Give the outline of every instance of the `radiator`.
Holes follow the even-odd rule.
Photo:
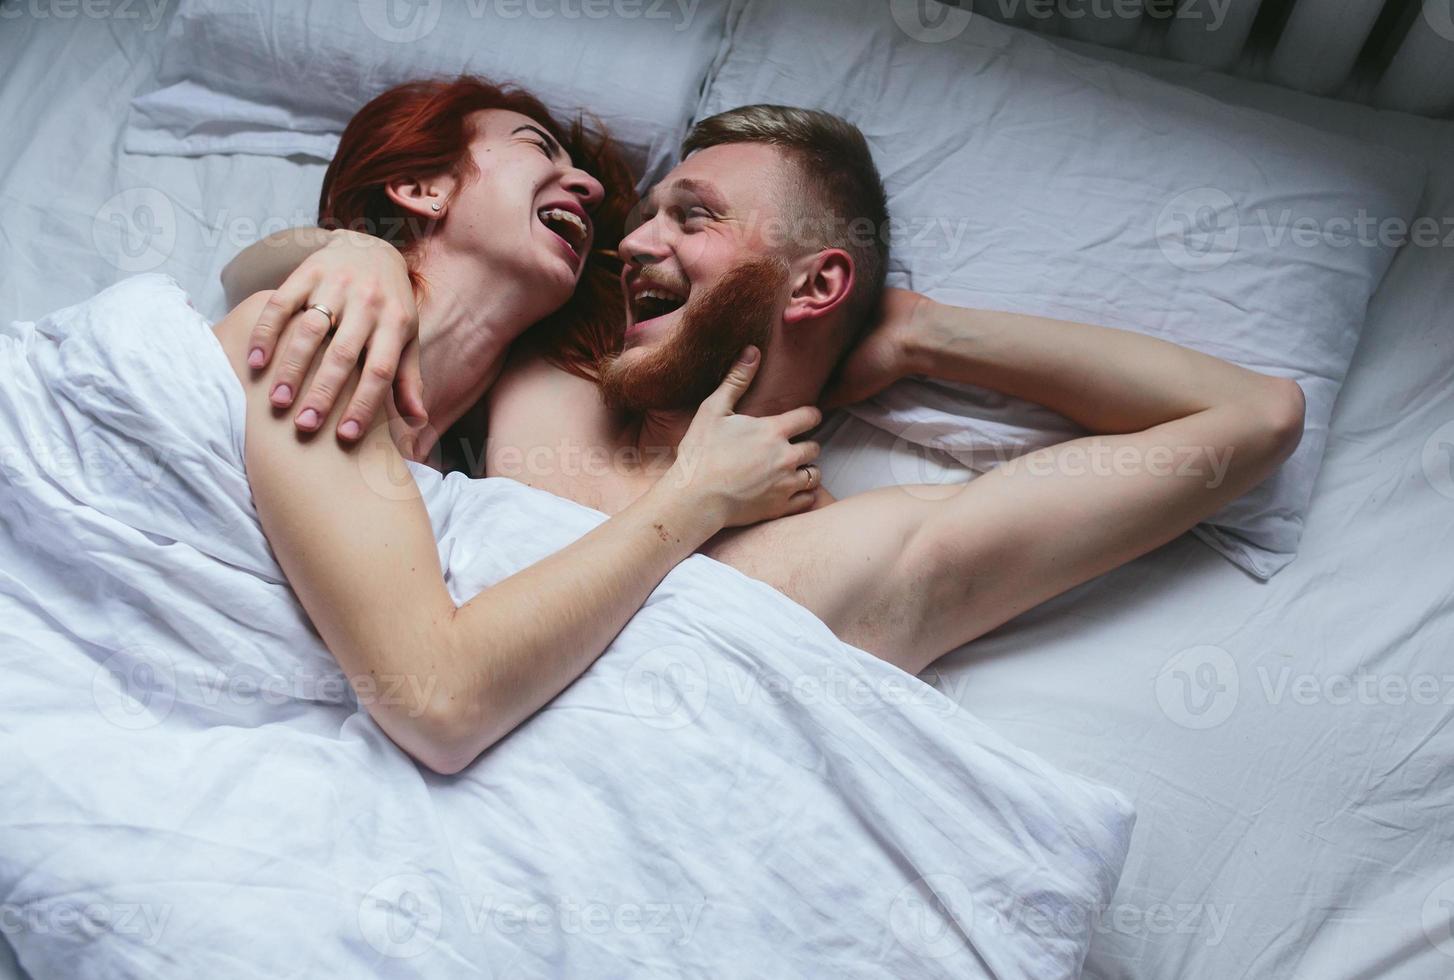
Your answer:
[[[958,5],[1001,21],[1041,32],[1187,62],[1316,94],[1434,117],[1454,117],[1454,0],[987,0],[960,0]]]

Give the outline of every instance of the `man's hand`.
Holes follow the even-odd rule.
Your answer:
[[[322,362],[294,417],[299,430],[313,432],[324,423],[361,356],[366,354],[362,378],[337,426],[338,437],[350,442],[368,431],[392,385],[401,415],[421,419],[426,416],[419,362],[418,313],[405,260],[397,249],[378,238],[349,231],[331,232],[328,244],[305,259],[274,293],[250,335],[248,364],[256,371],[271,362],[284,327],[302,312],[278,354],[281,358],[270,395],[271,404],[282,409],[293,404],[311,365],[322,354]],[[317,303],[332,314],[332,323],[322,311],[308,309]]]
[[[916,372],[912,355],[915,332],[920,329],[933,302],[924,295],[907,290],[890,288],[885,290],[874,325],[848,355],[830,380],[820,404],[825,411],[869,398],[906,376]]]

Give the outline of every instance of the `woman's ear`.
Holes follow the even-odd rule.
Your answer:
[[[453,181],[448,178],[439,178],[423,181],[412,178],[391,181],[385,188],[386,195],[399,207],[417,216],[432,219],[442,218],[447,209],[449,198],[453,188]]]
[[[853,258],[843,249],[829,248],[808,257],[802,265],[794,268],[791,281],[793,290],[783,314],[784,323],[791,325],[825,317],[837,310],[851,293],[855,279]]]

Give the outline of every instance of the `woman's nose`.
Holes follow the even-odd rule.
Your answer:
[[[590,174],[581,169],[573,169],[568,174],[565,181],[565,186],[568,191],[579,198],[588,211],[593,209],[600,204],[604,197],[604,189],[600,181]]]

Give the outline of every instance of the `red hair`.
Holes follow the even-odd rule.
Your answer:
[[[469,150],[474,134],[467,118],[473,113],[489,109],[513,111],[532,118],[555,137],[575,164],[599,179],[606,194],[592,215],[597,244],[612,248],[623,237],[625,219],[637,200],[630,171],[609,136],[590,136],[579,118],[563,127],[539,99],[514,86],[499,86],[473,75],[453,79],[410,82],[387,90],[366,104],[350,121],[324,177],[319,206],[319,226],[360,231],[391,242],[410,260],[427,223],[393,202],[385,191],[393,181],[447,173],[462,181],[478,176]],[[565,306],[522,337],[560,368],[593,380],[595,364],[606,354],[619,350],[624,330],[624,304],[619,281],[620,262],[598,250],[589,256],[578,288]],[[417,290],[421,283],[411,268],[411,277]]]

